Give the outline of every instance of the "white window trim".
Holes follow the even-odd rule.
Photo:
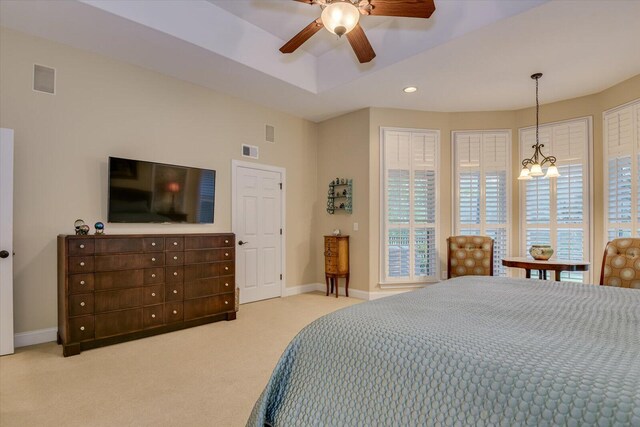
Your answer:
[[[585,121],[587,128],[587,168],[586,172],[588,177],[587,182],[588,188],[586,192],[588,199],[587,204],[589,211],[585,217],[588,222],[587,233],[588,244],[587,248],[589,252],[587,258],[591,264],[589,269],[585,274],[585,283],[593,283],[593,267],[598,261],[594,259],[594,241],[593,236],[595,235],[594,226],[594,185],[593,160],[594,156],[593,145],[593,116],[584,116],[558,121],[545,123],[539,125],[540,128],[578,121]],[[526,256],[528,249],[526,246],[526,181],[519,181],[519,202],[520,216],[519,220],[520,248],[520,256]],[[518,148],[519,154],[519,169],[521,169],[521,160],[526,157],[529,158],[533,152],[530,148],[524,154],[522,151],[522,133],[528,130],[535,129],[535,125],[526,127],[519,128]],[[525,274],[520,270],[520,277]],[[555,190],[551,192],[555,197]],[[546,152],[546,155],[554,154]]]
[[[380,159],[379,170],[380,223],[379,232],[379,261],[378,284],[383,288],[412,287],[419,287],[427,283],[434,283],[439,281],[440,276],[440,237],[441,223],[440,200],[440,180],[441,168],[437,167],[440,157],[441,133],[439,129],[425,129],[411,128],[389,127],[380,127],[379,140],[379,155]],[[436,216],[435,228],[436,238],[436,255],[435,278],[431,280],[418,281],[412,280],[385,280],[386,253],[385,252],[386,245],[385,240],[386,221],[385,214],[386,210],[385,199],[385,181],[384,183],[385,157],[384,153],[385,139],[384,134],[386,131],[409,132],[435,132],[437,139],[435,150],[436,168],[436,176],[435,180]]]
[[[507,242],[506,253],[510,256],[512,245],[512,225],[513,218],[512,211],[513,189],[512,180],[512,166],[513,162],[512,151],[512,146],[513,142],[511,129],[486,129],[484,130],[455,130],[451,132],[451,181],[454,188],[453,192],[451,215],[451,222],[454,236],[460,232],[459,223],[458,203],[457,166],[457,159],[455,143],[457,135],[468,134],[501,133],[506,133],[508,137],[507,150],[507,156],[508,160],[506,169],[507,191]],[[486,229],[492,225],[485,223],[486,214],[483,207],[481,216],[482,220],[478,227]],[[484,166],[481,161],[480,168],[480,174],[483,175],[485,171]],[[484,199],[484,192],[485,186],[481,186],[481,199]],[[507,269],[507,277],[512,275],[512,269]]]
[[[602,116],[603,148],[603,197],[604,219],[603,241],[605,245],[609,242],[609,237],[608,232],[610,227],[609,214],[609,206],[608,201],[609,197],[608,184],[608,163],[610,159],[608,152],[608,135],[606,127],[606,117],[610,114],[637,104],[640,110],[640,97],[629,102],[619,105],[607,110],[603,111]],[[640,170],[638,163],[638,156],[640,153],[640,135],[638,131],[640,124],[633,129],[634,137],[634,141],[632,145],[631,157],[632,179],[632,216],[630,225],[632,237],[636,235],[636,230],[640,227],[640,223],[636,209],[638,209],[638,198],[640,198],[640,194],[638,194],[638,182]]]

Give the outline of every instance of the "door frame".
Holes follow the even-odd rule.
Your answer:
[[[9,167],[5,169],[0,167],[0,180],[9,184],[0,189],[0,198],[6,198],[11,201],[10,208],[3,212],[7,221],[3,221],[5,225],[0,224],[4,232],[3,236],[10,242],[9,246],[0,248],[9,251],[10,256],[2,262],[11,263],[9,267],[9,274],[10,278],[9,283],[0,283],[0,302],[1,306],[0,311],[0,328],[2,328],[0,346],[0,355],[10,354],[14,353],[15,347],[14,313],[13,282],[13,214],[14,170],[14,129],[0,128],[0,157],[4,159],[9,159],[8,163]],[[0,200],[0,209],[5,209]]]
[[[286,218],[286,169],[281,167],[256,163],[237,160],[232,159],[231,164],[231,206],[231,216],[232,232],[236,235],[237,227],[236,221],[237,205],[236,193],[237,187],[237,170],[240,168],[245,168],[271,172],[275,172],[280,174],[282,186],[281,193],[281,210],[280,221],[282,230],[281,245],[280,249],[281,271],[282,276],[280,294],[281,299],[285,295],[286,283],[286,227],[284,226]]]

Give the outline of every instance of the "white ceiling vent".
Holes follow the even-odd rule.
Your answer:
[[[242,153],[243,157],[247,157],[255,159],[259,159],[259,150],[257,146],[253,146],[244,144],[242,146]]]
[[[35,64],[34,63],[33,84],[33,90],[36,91],[52,94],[55,94],[55,69]]]
[[[265,125],[265,138],[266,142],[275,143],[275,127],[269,124]]]

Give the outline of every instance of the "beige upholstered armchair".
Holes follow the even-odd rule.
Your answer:
[[[469,275],[484,275],[493,276],[493,256],[494,240],[486,236],[452,236],[447,239],[448,257],[447,266],[448,278]]]
[[[604,254],[600,280],[600,285],[640,289],[640,238],[617,238],[608,243],[605,249]]]

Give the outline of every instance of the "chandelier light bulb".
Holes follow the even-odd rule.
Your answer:
[[[534,177],[541,176],[545,175],[544,174],[542,170],[541,165],[537,163],[536,163],[531,166],[531,168],[530,175]]]
[[[532,179],[530,175],[530,172],[528,168],[524,167],[521,171],[520,176],[519,174],[518,180],[528,180]]]
[[[360,13],[357,7],[348,1],[341,1],[332,3],[325,7],[321,15],[321,19],[324,26],[328,31],[341,37],[341,36],[350,32],[359,23]]]
[[[545,178],[550,178],[559,177],[560,175],[558,169],[555,165],[552,165],[548,167],[547,172],[545,176]]]

